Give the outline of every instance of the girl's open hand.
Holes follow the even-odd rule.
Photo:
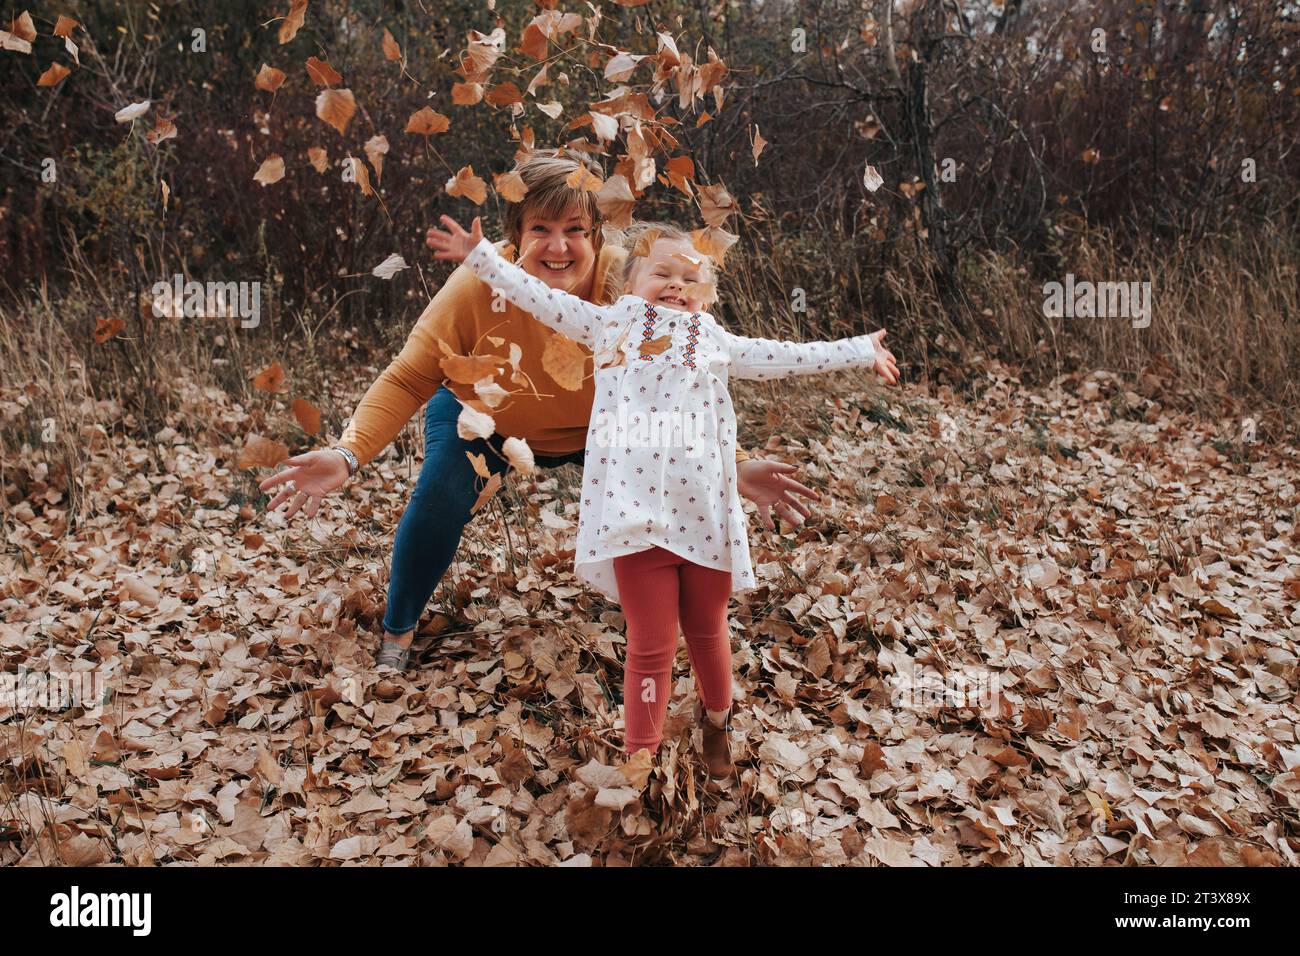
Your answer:
[[[896,384],[898,380],[898,368],[895,357],[892,352],[883,346],[883,340],[887,333],[884,328],[870,335],[875,350],[876,360],[873,367],[875,372],[886,382],[890,384]]]
[[[443,214],[439,219],[449,227],[449,231],[433,227],[428,228],[426,235],[426,245],[435,250],[434,258],[462,262],[483,238],[479,217],[475,217],[470,231],[466,233],[453,218]]]

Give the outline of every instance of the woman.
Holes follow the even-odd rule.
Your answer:
[[[421,315],[400,354],[368,389],[337,446],[289,458],[283,470],[260,485],[263,492],[281,486],[267,506],[272,510],[288,500],[288,519],[304,507],[308,518],[315,515],[321,500],[389,445],[412,415],[425,403],[425,454],[420,476],[396,532],[378,665],[404,670],[420,615],[452,560],[477,496],[476,477],[466,452],[482,456],[494,474],[508,467],[499,452],[505,437],[522,437],[532,449],[538,468],[581,462],[594,395],[593,379],[587,378],[578,392],[559,387],[541,365],[546,343],[555,333],[520,308],[499,298],[467,268],[457,267]],[[504,227],[509,243],[496,243],[505,258],[514,261],[515,251],[541,243],[525,260],[528,271],[552,287],[601,305],[615,300],[625,252],[601,242],[600,215],[593,192],[571,189],[565,182],[581,163],[599,174],[579,152],[551,150],[534,152],[517,170],[528,189],[522,202],[507,204]],[[493,411],[498,431],[489,441],[460,439],[456,425],[464,400],[475,398],[474,387],[446,380],[441,368],[442,342],[456,355],[495,355],[508,362],[511,344],[520,346],[519,368],[536,387],[511,396],[507,406]],[[797,524],[811,512],[796,496],[815,498],[817,493],[789,477],[794,467],[737,453],[738,492],[756,503],[764,527],[774,527],[768,509]]]

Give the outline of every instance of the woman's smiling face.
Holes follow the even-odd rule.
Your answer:
[[[596,259],[596,251],[592,241],[593,230],[589,219],[575,210],[557,219],[543,219],[530,212],[524,215],[522,222],[521,249],[517,259],[526,271],[541,279],[553,288],[583,297],[589,297]],[[524,250],[537,243],[541,243],[525,261]]]

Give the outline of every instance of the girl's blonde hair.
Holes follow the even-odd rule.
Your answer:
[[[657,238],[686,243],[702,261],[702,282],[709,284],[712,289],[701,298],[707,308],[717,300],[717,267],[712,257],[698,251],[689,232],[674,224],[662,221],[636,220],[623,232],[619,243],[628,251],[620,278],[621,288],[628,289],[632,286],[639,269],[643,265],[650,246]]]

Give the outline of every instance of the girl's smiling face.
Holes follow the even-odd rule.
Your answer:
[[[709,262],[687,242],[664,238],[655,240],[644,260],[636,265],[629,292],[655,304],[687,312],[701,311],[712,288]]]

